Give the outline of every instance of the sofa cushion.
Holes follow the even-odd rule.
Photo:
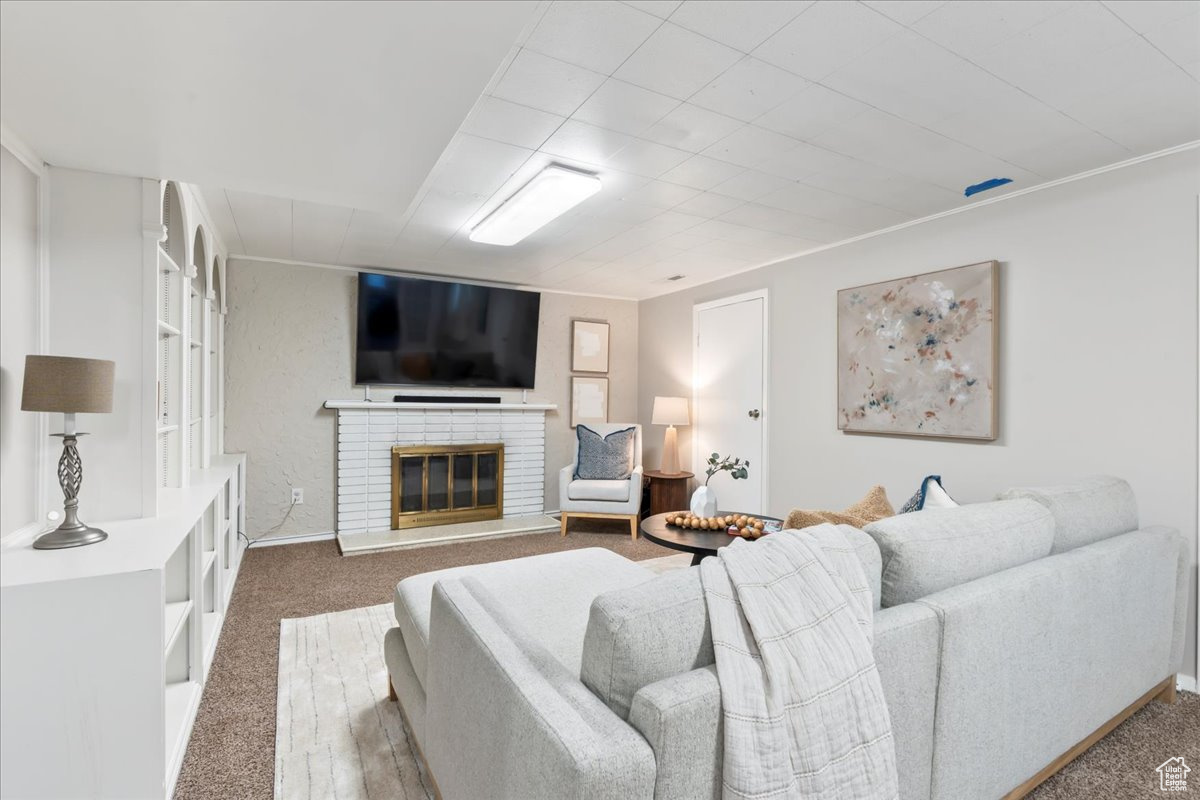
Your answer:
[[[637,429],[635,425],[603,436],[582,424],[576,427],[578,445],[577,464],[573,478],[588,480],[623,480],[628,479],[636,464],[635,446],[637,439]]]
[[[687,672],[715,662],[706,608],[697,568],[671,571],[638,585],[599,594],[592,603],[584,640],[580,674],[582,682],[623,719],[627,719],[633,697],[642,687],[672,675]]]
[[[714,663],[714,659],[706,605],[697,568],[672,571],[635,586],[613,590],[597,596],[593,603],[584,641],[580,679],[617,714],[624,719],[628,718],[634,695],[643,687],[660,680]],[[881,551],[872,538],[861,531],[842,524],[841,529],[860,558],[873,593],[873,608],[879,608]]]
[[[572,480],[568,485],[568,498],[572,500],[596,501],[625,502],[629,500],[631,482],[627,480],[581,480]]]
[[[1138,529],[1137,502],[1132,489],[1126,481],[1112,476],[1095,476],[1069,484],[1049,487],[1013,488],[999,494],[998,499],[1029,498],[1046,507],[1054,517],[1056,529],[1052,552],[1059,553]]]
[[[574,674],[579,674],[585,633],[592,599],[599,593],[644,582],[655,576],[653,572],[607,549],[587,548],[429,572],[404,579],[396,587],[394,605],[395,613],[413,669],[422,686],[426,688],[427,662],[431,601],[434,584],[445,578],[474,577],[509,611],[521,619],[531,634]]]
[[[878,544],[882,555],[881,600],[884,608],[916,600],[932,593],[1044,557],[1050,553],[1054,538],[1054,518],[1048,510],[1032,500],[1020,499],[929,510],[897,516],[867,525],[865,530]]]

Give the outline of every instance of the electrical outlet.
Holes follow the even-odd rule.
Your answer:
[[[293,505],[304,504],[304,490],[301,488],[292,488],[291,493],[291,501]]]

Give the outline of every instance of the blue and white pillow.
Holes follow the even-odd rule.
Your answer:
[[[636,427],[632,427],[612,432],[604,437],[584,425],[578,425],[576,429],[578,442],[578,458],[573,478],[585,480],[628,480],[634,468],[635,456]]]
[[[956,507],[960,505],[950,497],[941,484],[941,475],[930,475],[924,478],[918,491],[903,505],[898,513],[903,514],[933,508],[945,508]]]

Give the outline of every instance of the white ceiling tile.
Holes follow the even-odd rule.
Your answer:
[[[417,226],[426,226],[439,229],[448,235],[453,233],[468,223],[486,200],[479,195],[469,194],[462,192],[446,192],[432,186],[421,199],[408,221]]]
[[[459,192],[476,196],[485,200],[498,190],[533,155],[534,151],[471,135],[459,134],[452,141],[445,156],[433,173],[431,185],[448,194]]]
[[[619,78],[651,90],[685,100],[735,63],[742,56],[739,52],[667,22],[663,24],[613,75]]]
[[[690,0],[681,5],[670,17],[671,22],[746,53],[751,51],[812,4],[812,0]]]
[[[741,121],[684,102],[642,134],[642,138],[697,153],[744,125]]]
[[[674,11],[681,4],[682,0],[623,0],[625,4],[654,15],[662,19],[667,19]]]
[[[562,116],[569,116],[604,82],[604,75],[531,51],[522,49],[513,60],[492,93],[502,99]]]
[[[660,207],[642,204],[619,199],[614,199],[598,206],[595,213],[598,219],[610,222],[618,222],[627,229],[643,223],[665,211]],[[612,234],[615,235],[621,231],[619,229]]]
[[[605,0],[561,0],[552,3],[525,44],[528,49],[604,74],[610,74],[645,41],[661,22],[657,17],[624,4]]]
[[[403,229],[404,224],[397,216],[359,209],[354,209],[345,232],[343,248],[357,247],[364,249],[381,247],[386,249],[392,245]]]
[[[208,187],[199,187],[207,208],[212,217],[213,223],[217,228],[231,253],[246,253],[245,247],[241,240],[233,214],[224,189]]]
[[[704,155],[744,167],[753,167],[759,163],[778,156],[799,145],[798,141],[782,135],[747,124],[704,150]]]
[[[1049,179],[1061,178],[1094,168],[1099,165],[1116,163],[1132,156],[1132,152],[1104,136],[1079,126],[1081,131],[1071,136],[1026,144],[1018,148],[1005,150],[1004,154],[1006,158]]]
[[[905,26],[909,26],[925,16],[936,10],[947,2],[947,0],[864,0],[865,5]]]
[[[606,163],[610,157],[633,140],[630,136],[574,120],[568,120],[539,148],[543,153],[600,164]]]
[[[1025,0],[972,0],[972,2],[948,2],[912,24],[913,29],[956,52],[968,56],[986,48],[991,48],[1058,14],[1069,10],[1077,3],[1060,0],[1044,0],[1038,3]]]
[[[748,203],[721,216],[718,221],[753,229],[803,238],[823,243],[840,240],[853,235],[855,231],[827,220],[822,220],[795,213],[758,204]]]
[[[779,68],[748,56],[716,78],[690,98],[690,103],[748,122],[790,98],[808,85],[807,81]]]
[[[819,2],[812,6],[760,46],[753,53],[756,57],[811,80],[818,81],[889,38],[903,31],[903,27],[856,2]]]
[[[290,200],[251,193],[228,190],[226,195],[244,245],[246,255],[291,258],[292,205]]]
[[[573,118],[600,127],[636,136],[645,131],[680,104],[678,100],[610,77],[575,113]]]
[[[1117,15],[1139,33],[1144,34],[1174,22],[1182,22],[1197,15],[1197,3],[1192,0],[1104,0],[1104,6]]]
[[[410,221],[401,232],[388,256],[390,263],[397,263],[407,258],[421,258],[433,256],[450,238],[443,227],[416,224]]]
[[[653,180],[621,198],[623,200],[666,209],[672,208],[695,197],[700,194],[699,190],[664,180]]]
[[[694,232],[695,228],[692,228],[665,238],[661,242],[663,245],[675,248],[681,251],[685,251],[706,245],[708,242],[713,241],[713,237],[699,234]]]
[[[891,226],[910,219],[910,215],[844,195],[801,184],[795,184],[761,198],[757,203],[764,205],[847,226],[862,226],[880,228]]]
[[[820,134],[832,126],[850,119],[868,110],[869,106],[859,101],[834,91],[820,84],[810,84],[796,95],[754,121],[757,126],[801,140],[808,139]]]
[[[1195,78],[1200,78],[1200,3],[1190,3],[1195,11],[1192,16],[1171,22],[1145,32],[1144,37],[1167,57]]]
[[[747,170],[713,188],[716,193],[745,201],[752,201],[791,182],[788,179],[752,170]]]
[[[678,205],[675,210],[707,218],[711,218],[719,216],[746,202],[745,200],[711,192],[705,192],[689,200]]]
[[[645,140],[635,139],[608,159],[606,164],[615,169],[651,178],[657,178],[689,158],[691,154],[685,151]]]
[[[854,160],[849,157],[822,147],[805,143],[799,143],[796,147],[760,163],[758,169],[764,172],[792,180],[800,180],[814,173],[835,171],[846,163]]]
[[[292,202],[292,249],[294,258],[315,263],[336,264],[343,239],[347,232],[353,211],[352,209],[312,203],[297,200]]]
[[[529,149],[536,149],[565,121],[563,117],[486,95],[480,99],[460,130],[466,133]]]
[[[638,226],[640,230],[659,239],[665,238],[688,230],[705,221],[704,217],[680,212],[676,210],[672,210],[659,215]]]
[[[743,171],[742,167],[700,155],[695,155],[662,175],[663,180],[706,191]]]

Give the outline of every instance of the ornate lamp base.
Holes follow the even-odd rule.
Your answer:
[[[67,433],[51,435],[63,438],[63,452],[58,465],[58,475],[64,495],[64,519],[58,528],[37,538],[33,544],[33,549],[61,549],[82,546],[101,542],[107,538],[107,532],[89,526],[78,519],[78,494],[82,484],[83,470],[77,447],[77,437],[87,434],[75,432],[73,414],[68,414],[67,419]]]
[[[33,544],[33,549],[61,549],[82,546],[97,543],[107,538],[107,533],[102,530],[79,523],[76,527],[68,528],[60,527],[37,538]]]

